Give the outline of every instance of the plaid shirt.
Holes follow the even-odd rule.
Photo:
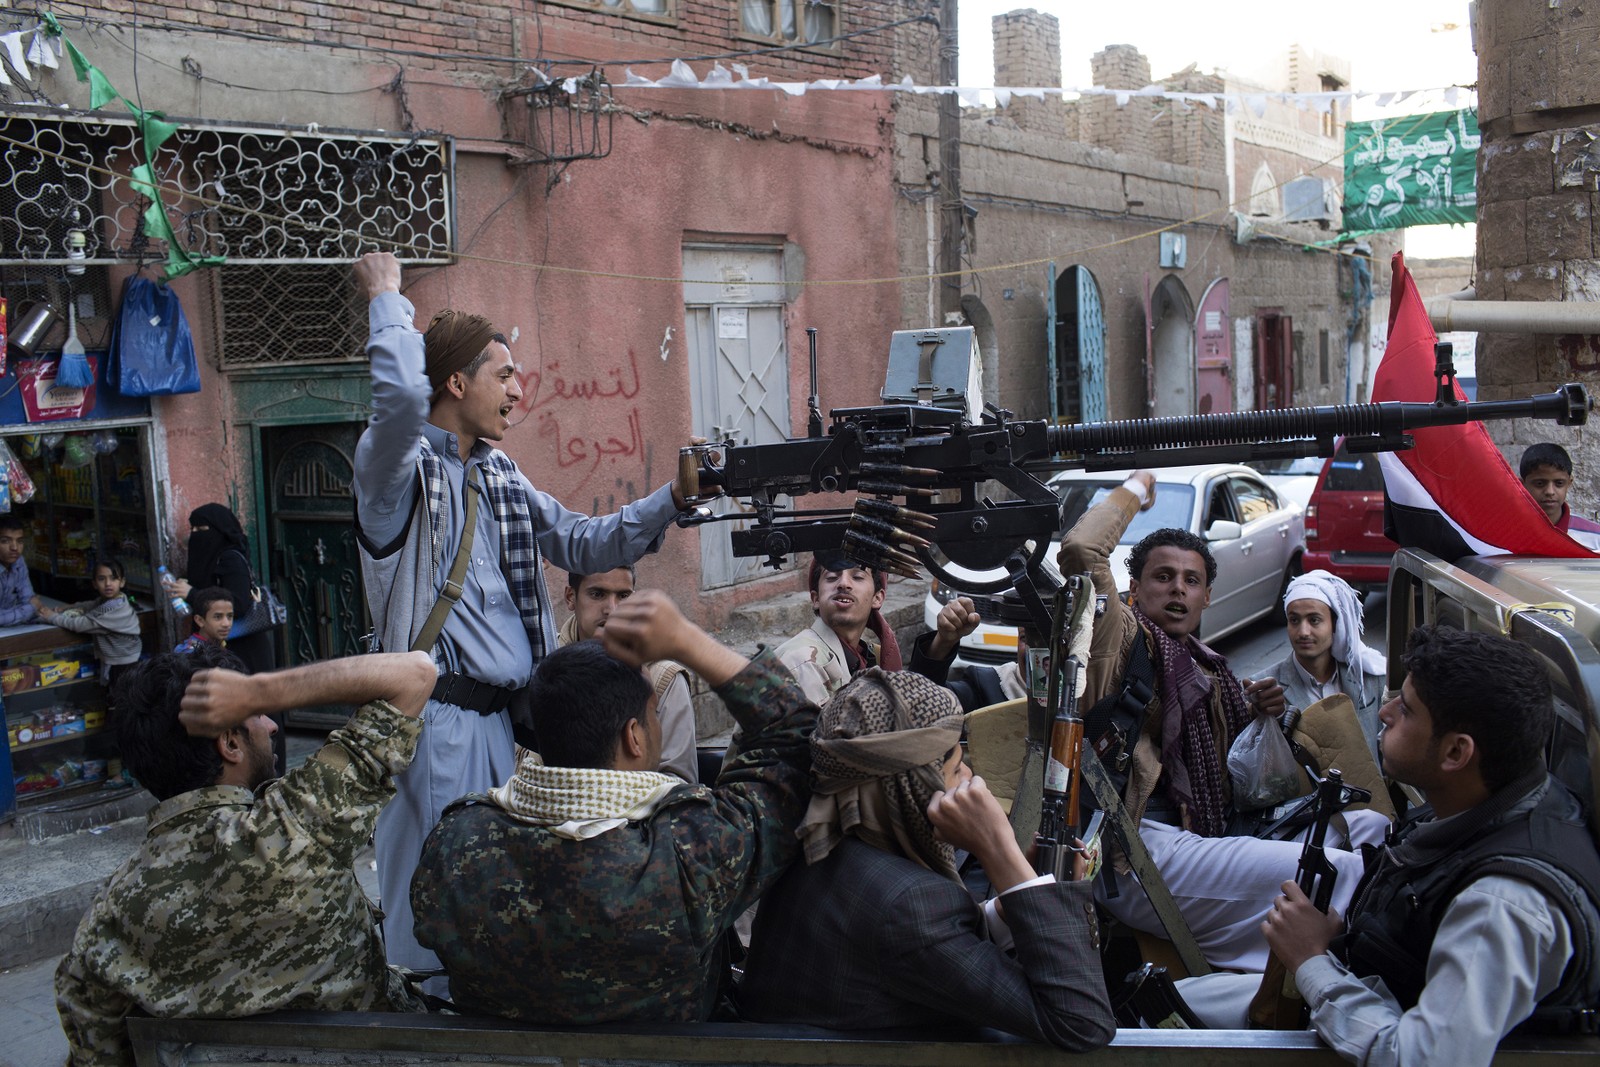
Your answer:
[[[517,470],[513,461],[502,452],[479,441],[472,452],[481,472],[483,492],[498,525],[502,568],[532,645],[532,662],[536,664],[547,654],[540,596],[542,568],[533,519],[526,496],[516,481]],[[420,456],[429,515],[447,514],[448,475],[442,458],[430,447],[423,446]]]

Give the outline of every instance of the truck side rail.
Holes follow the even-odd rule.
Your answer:
[[[1066,1062],[1092,1067],[1329,1067],[1345,1062],[1310,1032],[1161,1030],[1119,1030],[1110,1047],[1079,1055],[987,1030],[844,1032],[797,1025],[742,1023],[674,1024],[580,1028],[538,1027],[493,1018],[443,1015],[289,1012],[237,1019],[128,1019],[138,1067],[186,1067],[203,1064],[338,1064],[356,1067],[457,1063],[578,1067],[606,1061],[637,1067],[660,1065],[760,1064],[787,1067],[973,1067],[1057,1067]],[[1503,1042],[1492,1063],[1499,1067],[1594,1061],[1600,1054],[1600,1038],[1517,1037]]]
[[[1396,692],[1406,674],[1397,654],[1412,628],[1425,623],[1440,623],[1507,636],[1537,652],[1551,667],[1558,722],[1547,753],[1552,771],[1585,798],[1591,813],[1591,830],[1600,842],[1600,826],[1592,815],[1600,810],[1600,650],[1584,633],[1549,609],[1556,604],[1529,604],[1485,580],[1489,560],[1467,560],[1457,566],[1419,549],[1402,548],[1395,553],[1391,566],[1387,600],[1389,647],[1387,686]],[[1553,601],[1566,594],[1552,594]]]

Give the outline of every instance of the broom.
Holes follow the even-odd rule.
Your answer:
[[[56,379],[56,386],[75,388],[86,388],[94,384],[93,371],[86,358],[86,352],[76,333],[75,318],[75,305],[69,301],[69,335],[63,346]]]

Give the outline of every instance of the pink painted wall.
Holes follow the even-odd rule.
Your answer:
[[[606,159],[573,163],[547,196],[547,167],[508,165],[499,117],[493,98],[479,86],[436,83],[426,92],[414,85],[408,98],[417,128],[442,129],[459,137],[456,199],[462,260],[449,268],[408,271],[407,291],[422,326],[442,306],[488,313],[514,339],[524,396],[504,448],[537,485],[576,510],[603,515],[672,478],[678,449],[690,436],[690,357],[684,346],[683,242],[752,239],[798,246],[806,279],[887,278],[897,274],[891,178],[892,113],[886,94],[819,93],[793,99],[776,92],[615,91],[619,103],[613,151]],[[804,433],[808,377],[805,326],[823,330],[822,396],[827,407],[873,403],[882,381],[890,331],[898,327],[898,292],[886,285],[804,287],[787,310],[792,434]],[[189,508],[236,490],[248,507],[251,478],[231,441],[226,379],[209,369],[212,328],[196,326],[204,373],[202,395],[157,402],[172,462],[171,527],[181,545]],[[672,528],[661,553],[640,565],[641,582],[667,589],[695,622],[718,627],[734,604],[802,584],[789,574],[703,599],[699,594],[699,533]],[[178,289],[193,319],[210,316],[200,283],[185,278]],[[667,280],[618,280],[537,269],[538,264]]]

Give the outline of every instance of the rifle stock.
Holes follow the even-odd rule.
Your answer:
[[[1338,873],[1326,856],[1325,839],[1332,817],[1353,803],[1370,799],[1369,791],[1344,784],[1340,770],[1330,768],[1317,784],[1314,818],[1297,869],[1296,883],[1319,911],[1328,912]],[[1270,954],[1261,985],[1250,1003],[1248,1014],[1253,1029],[1303,1029],[1306,1022],[1306,1006],[1291,975],[1275,954]]]
[[[1035,836],[1035,872],[1052,874],[1060,881],[1072,880],[1079,812],[1080,778],[1084,725],[1078,710],[1078,677],[1085,666],[1073,652],[1074,638],[1089,621],[1086,614],[1093,602],[1093,589],[1081,575],[1074,575],[1057,594],[1049,659],[1048,705],[1052,711],[1043,782],[1039,824]]]

